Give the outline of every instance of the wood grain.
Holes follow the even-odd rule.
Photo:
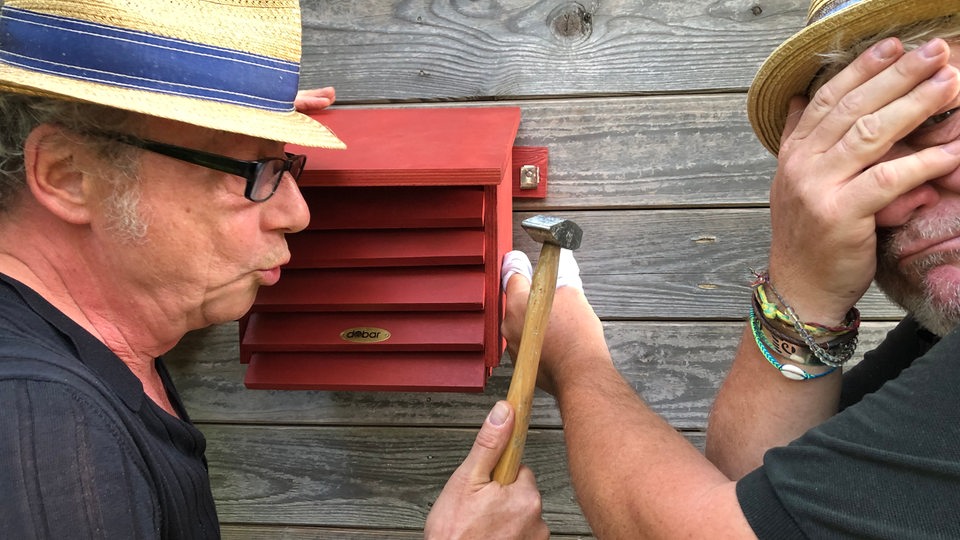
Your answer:
[[[802,24],[808,4],[800,0],[498,0],[303,0],[303,88],[334,85],[338,107],[520,107],[522,118],[515,145],[548,148],[549,182],[546,198],[514,200],[514,244],[535,259],[539,249],[520,228],[520,220],[540,212],[575,220],[585,231],[577,256],[588,296],[601,317],[617,367],[652,408],[701,448],[708,411],[739,341],[749,300],[750,269],[764,267],[769,241],[768,191],[776,160],[759,145],[746,119],[746,89],[763,58]],[[495,370],[483,393],[391,393],[246,390],[234,323],[190,333],[166,358],[191,415],[208,437],[211,475],[225,538],[418,539],[431,502],[466,452],[492,404],[506,395],[512,369],[508,358]],[[555,539],[591,537],[568,480],[560,417],[551,396],[535,393],[525,461],[533,467],[544,496],[544,515]],[[860,351],[871,349],[903,313],[872,288],[859,305],[865,318]],[[313,213],[337,212],[314,200]]]
[[[207,452],[220,520],[227,523],[257,522],[278,525],[301,525],[420,531],[433,502],[449,476],[466,455],[476,434],[474,430],[401,427],[274,427],[201,425],[210,440]],[[554,531],[565,534],[590,534],[569,484],[562,431],[554,429],[530,431],[524,462],[536,470],[537,484],[543,496],[543,516]],[[702,435],[690,434],[690,442],[702,448]]]
[[[765,56],[802,23],[808,5],[794,0],[745,1],[663,0],[500,1],[390,0],[363,3],[346,0],[302,1],[304,32],[304,77],[307,87],[336,84],[339,99],[370,101],[500,99],[513,96],[540,97],[584,94],[605,95],[744,90]]]
[[[236,325],[228,324],[189,334],[165,359],[195,421],[208,424],[359,426],[404,426],[477,429],[495,401],[506,396],[512,370],[508,357],[495,370],[483,393],[395,393],[250,390],[243,387],[244,366],[239,362]],[[731,360],[743,328],[739,322],[657,322],[614,321],[605,323],[605,333],[618,368],[652,407],[678,429],[701,430],[705,428],[710,405]],[[534,429],[556,428],[560,426],[559,414],[550,396],[537,390],[533,402],[531,424]],[[871,349],[893,324],[888,322],[868,322],[863,325],[860,352]]]

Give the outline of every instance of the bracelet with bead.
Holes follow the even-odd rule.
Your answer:
[[[788,327],[779,324],[764,317],[757,317],[768,346],[776,353],[794,362],[806,365],[825,365],[815,353],[804,338],[797,334],[793,326]],[[817,346],[823,350],[821,356],[829,353],[828,360],[832,359],[835,363],[854,353],[858,332],[854,330],[845,333],[832,336],[828,341],[816,341]],[[761,313],[758,303],[758,299],[754,296],[753,307],[756,313]]]
[[[762,309],[764,302],[769,303],[762,285],[767,284],[783,309],[783,312],[774,304],[774,317],[766,317],[767,310],[762,310],[765,320],[775,324],[781,322],[792,324],[794,333],[812,353],[820,363],[833,367],[837,367],[848,361],[854,356],[858,339],[857,335],[860,322],[860,313],[854,306],[846,315],[840,326],[827,326],[814,323],[805,323],[801,321],[792,308],[783,298],[769,280],[769,275],[765,272],[760,273],[754,272],[756,278],[754,282],[755,296],[755,305],[760,304]],[[820,336],[846,337],[835,343],[835,354],[816,341],[815,335]]]
[[[750,325],[753,333],[754,339],[760,351],[769,363],[777,369],[785,377],[792,380],[811,380],[826,376],[835,371],[837,367],[831,367],[826,371],[819,373],[811,373],[798,366],[791,364],[785,364],[776,360],[768,347],[765,339],[762,333],[756,310],[751,307],[750,318]]]

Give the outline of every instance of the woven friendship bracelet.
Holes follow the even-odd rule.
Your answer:
[[[790,327],[795,327],[797,320],[792,309],[782,298],[768,278],[763,281],[753,285],[757,302],[765,319],[771,321],[780,322]],[[817,323],[800,322],[806,331],[816,336],[839,335],[845,334],[858,328],[860,320],[858,310],[852,308],[846,315],[843,322],[837,326],[828,326]],[[778,304],[769,301],[764,287],[764,283],[768,284],[777,299],[784,308],[785,312],[780,310]]]
[[[783,310],[775,307],[776,313],[785,314],[786,321],[792,324],[793,330],[803,343],[821,363],[833,367],[838,367],[851,359],[855,353],[856,346],[858,342],[858,330],[860,322],[860,313],[855,307],[851,309],[840,326],[831,327],[814,323],[805,323],[800,320],[793,309],[781,296],[769,279],[769,275],[765,272],[760,273],[754,272],[756,278],[754,282],[755,298],[761,305],[767,300],[762,286],[767,283]],[[829,349],[815,340],[814,335],[821,336],[827,335],[836,336],[844,336],[848,339],[838,340],[835,344],[836,354],[832,353]],[[764,316],[765,321],[780,321],[781,317],[768,318]]]
[[[779,363],[770,352],[760,327],[759,318],[755,309],[751,308],[750,315],[750,324],[754,338],[758,348],[769,363],[777,369],[786,378],[793,380],[811,380],[826,376],[838,368],[833,367],[821,373],[813,374],[808,372],[796,365]]]
[[[839,344],[837,348],[837,353],[833,354],[817,342],[811,333],[806,330],[806,325],[800,321],[793,309],[783,299],[771,285],[771,288],[793,322],[795,332],[803,341],[811,352],[821,363],[833,367],[838,367],[850,360],[854,355],[858,340],[859,312],[856,312],[856,326],[849,326],[851,330],[847,331],[851,338]]]
[[[769,301],[763,286],[763,281],[754,286],[756,304],[759,307],[764,319],[771,321],[779,321],[784,323],[792,328],[794,327],[794,321],[788,312],[786,313],[780,310],[777,304]],[[805,325],[805,330],[812,333],[817,333],[821,331],[817,327],[810,325]]]
[[[757,317],[761,326],[764,336],[773,352],[793,362],[808,365],[825,365],[813,352],[807,343],[796,331],[792,325],[788,326],[781,324],[763,317]],[[835,335],[827,341],[817,341],[818,346],[831,355],[841,355],[846,354],[849,344],[857,339],[857,331],[852,331],[842,334]],[[758,297],[754,296],[753,301],[753,307],[756,313],[761,313]]]

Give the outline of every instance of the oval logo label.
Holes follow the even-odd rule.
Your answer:
[[[385,329],[370,327],[358,327],[344,330],[339,334],[342,340],[353,343],[374,343],[386,341],[391,337],[391,333]]]

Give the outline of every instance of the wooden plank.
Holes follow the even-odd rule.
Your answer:
[[[383,540],[387,539],[400,540],[423,540],[424,534],[420,531],[388,529],[369,530],[359,529],[347,529],[331,527],[308,527],[257,525],[242,525],[226,523],[221,523],[221,537],[225,540],[274,540],[278,539],[293,540]]]
[[[345,0],[303,1],[303,50],[302,87],[334,85],[340,100],[361,101],[459,100],[500,99],[511,96],[612,95],[647,93],[745,90],[764,57],[791,33],[802,26],[808,4],[798,0],[772,0],[764,2],[716,2],[712,0],[670,0],[587,2],[506,0],[495,2],[453,2],[428,0],[364,2]]]
[[[499,185],[510,159],[520,118],[520,108],[513,106],[475,107],[352,109],[332,108],[317,113],[313,116],[348,142],[345,150],[335,151],[320,148],[289,145],[287,152],[308,155],[306,167],[299,181],[304,186],[384,186]]]
[[[244,379],[245,386],[251,389],[367,391],[416,392],[479,392],[483,389],[487,373],[483,352],[400,352],[378,353],[320,352],[271,352],[251,353]]]
[[[770,238],[768,209],[693,210],[650,210],[554,211],[549,214],[574,220],[583,230],[583,240],[575,255],[583,275],[591,277],[661,275],[676,277],[684,274],[699,275],[708,270],[717,273],[740,273],[746,282],[751,267],[761,268],[765,265]],[[539,252],[539,246],[520,226],[514,230],[514,248],[525,251],[534,260]],[[518,222],[536,214],[532,212],[516,212],[515,218]],[[663,315],[673,311],[673,307],[667,307]]]
[[[254,307],[255,311],[452,311],[481,310],[484,305],[484,272],[481,266],[447,267],[300,270],[285,270],[278,284],[260,289]]]
[[[588,208],[640,208],[761,206],[767,205],[769,184],[775,169],[775,159],[759,144],[747,120],[745,96],[741,94],[720,94],[583,99],[530,100],[507,102],[521,107],[523,117],[516,141],[517,145],[547,147],[549,154],[549,186],[544,199],[516,199],[516,209]],[[402,105],[406,108],[451,106],[442,104]]]
[[[365,352],[384,351],[483,351],[483,328],[484,316],[482,312],[427,313],[382,313],[348,312],[344,313],[256,313],[251,315],[243,334],[242,349],[250,352],[273,351],[361,351]],[[343,332],[360,328],[375,328],[389,333],[389,337],[379,341],[350,339]]]
[[[548,213],[573,219],[585,230],[583,244],[576,254],[589,298],[603,319],[636,319],[691,320],[740,319],[749,308],[750,269],[765,268],[769,241],[769,211],[764,208],[750,209],[555,211]],[[879,290],[872,288],[859,304],[865,318],[892,320],[902,317],[902,310],[890,303]],[[540,249],[518,224],[534,212],[516,212],[513,236],[514,247],[528,253],[534,262]],[[264,295],[273,295],[278,286],[262,289]],[[291,275],[284,273],[281,283]]]
[[[301,189],[310,210],[311,218],[308,230],[341,230],[435,228],[478,228],[484,225],[483,215],[484,187],[305,187]]]
[[[291,258],[288,268],[388,267],[409,266],[482,265],[484,261],[484,231],[471,229],[407,229],[373,230],[307,231],[287,237]]]
[[[621,211],[568,211],[551,213],[574,220],[584,231],[582,244],[576,255],[587,294],[602,319],[741,319],[749,309],[751,270],[766,268],[769,240],[769,210],[762,209]],[[904,313],[875,288],[871,288],[858,305],[866,319],[899,319]],[[528,253],[535,262],[540,247],[518,226],[514,232],[514,247]],[[515,219],[522,220],[534,213],[518,212]]]
[[[545,199],[515,200],[516,209],[589,208],[596,209],[767,206],[769,185],[776,167],[775,159],[758,143],[746,117],[746,103],[744,94],[692,95],[605,99],[569,99],[521,102],[523,117],[516,144],[548,147],[550,157],[550,182]]]
[[[506,397],[511,373],[509,358],[493,372],[482,394],[333,392],[249,390],[242,385],[246,367],[239,363],[236,324],[226,324],[191,333],[165,358],[192,418],[198,422],[303,425],[388,425],[477,427],[496,400]],[[743,328],[740,322],[654,322],[615,321],[605,323],[606,336],[618,368],[654,409],[676,427],[683,429],[703,429],[715,394],[731,361]],[[552,397],[538,390],[534,399],[532,426],[553,429],[561,424]],[[866,322],[862,328],[860,352],[870,350],[894,324]]]
[[[377,427],[294,427],[201,425],[208,440],[207,456],[214,495],[220,520],[229,523],[265,524],[295,526],[350,527],[368,530],[421,530],[429,509],[449,476],[467,454],[476,435],[476,429],[444,429]],[[543,501],[543,516],[551,530],[559,534],[589,534],[589,530],[577,504],[569,480],[562,432],[558,430],[532,430],[527,439],[524,461],[536,474]],[[692,443],[702,449],[703,435],[688,434]]]

